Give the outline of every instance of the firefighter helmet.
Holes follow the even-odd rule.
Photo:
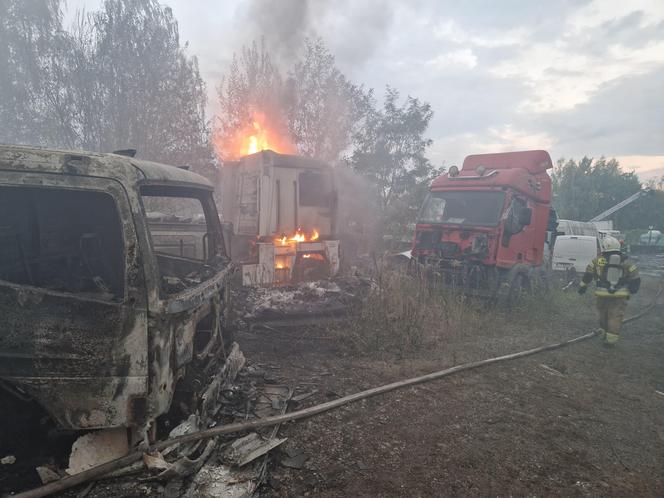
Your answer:
[[[621,252],[622,248],[619,240],[611,236],[606,236],[600,239],[600,247],[602,253]]]

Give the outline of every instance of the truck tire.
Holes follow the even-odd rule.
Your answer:
[[[523,265],[516,265],[507,272],[502,274],[500,283],[498,289],[496,302],[499,306],[510,312],[532,292],[532,284],[529,277],[530,271],[530,267]]]
[[[552,272],[544,267],[537,268],[533,268],[530,274],[532,293],[537,296],[546,296],[550,292],[553,278]]]

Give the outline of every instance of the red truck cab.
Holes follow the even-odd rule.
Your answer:
[[[551,181],[547,171],[553,164],[546,150],[517,152],[471,155],[465,158],[461,170],[453,166],[449,171],[434,180],[418,217],[412,251],[413,257],[422,264],[434,264],[450,280],[477,288],[497,290],[501,283],[527,285],[543,265],[546,233],[550,226]]]

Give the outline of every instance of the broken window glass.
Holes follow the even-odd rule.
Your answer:
[[[171,295],[199,284],[216,274],[214,258],[216,257],[216,244],[219,236],[207,219],[203,202],[212,193],[176,187],[146,186],[141,188],[142,200],[148,222],[152,245],[160,272],[162,294]]]
[[[0,279],[16,284],[36,286],[58,291],[81,293],[94,293],[97,297],[109,299],[122,299],[124,292],[124,244],[118,212],[115,201],[110,195],[102,192],[67,189],[4,186],[0,188]]]
[[[298,194],[299,200],[299,205],[310,207],[329,207],[330,203],[331,188],[328,176],[324,174],[308,171],[299,174],[298,182],[299,184],[299,190]]]
[[[144,196],[143,200],[155,252],[163,253],[196,260],[204,261],[206,257],[205,239],[208,230],[202,206],[200,200],[193,198],[185,198],[158,196]]]

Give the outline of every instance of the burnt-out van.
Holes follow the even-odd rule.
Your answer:
[[[0,395],[32,400],[42,406],[60,428],[73,430],[120,427],[144,429],[173,406],[192,411],[201,398],[194,387],[223,367],[229,346],[223,341],[229,267],[211,183],[203,177],[183,169],[115,154],[101,154],[0,145]],[[158,212],[192,222],[189,241],[169,241],[151,230],[148,214]]]

